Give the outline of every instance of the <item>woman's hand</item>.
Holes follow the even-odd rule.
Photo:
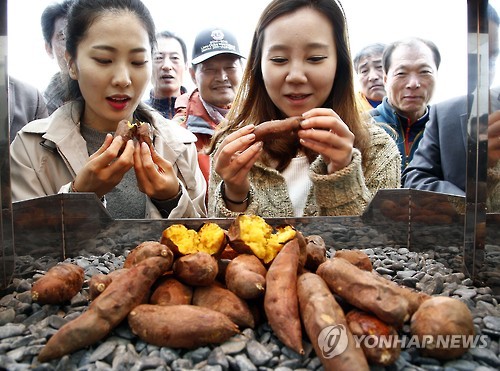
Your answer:
[[[497,163],[500,158],[500,111],[495,111],[489,115],[488,120],[488,167],[494,167]]]
[[[330,174],[342,169],[351,163],[353,154],[354,135],[342,120],[332,109],[322,108],[315,108],[302,114],[305,119],[301,124],[302,130],[297,131],[301,145],[310,149],[320,154],[327,165],[327,172]]]
[[[80,192],[94,192],[100,198],[110,191],[121,181],[123,177],[134,165],[134,144],[132,140],[128,141],[122,153],[118,155],[124,142],[121,136],[114,137],[108,133],[102,146],[93,154],[89,158],[85,165],[75,178],[73,185],[76,190]]]
[[[214,155],[214,171],[223,179],[225,186],[225,193],[228,199],[240,201],[245,199],[249,191],[250,186],[248,176],[249,171],[259,157],[262,149],[262,142],[255,143],[255,136],[253,133],[254,125],[248,125],[227,136],[221,143]]]
[[[134,167],[138,184],[139,190],[149,196],[150,198],[162,201],[174,198],[178,193],[180,189],[180,184],[176,174],[171,163],[163,158],[155,151],[154,147],[150,147],[144,142],[135,144],[134,157]]]

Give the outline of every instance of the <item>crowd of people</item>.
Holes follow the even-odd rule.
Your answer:
[[[441,59],[439,48],[431,41],[417,36],[386,43],[369,44],[352,57],[345,14],[336,0],[271,0],[257,22],[248,55],[242,54],[234,34],[222,25],[198,31],[190,56],[184,39],[170,30],[157,30],[150,12],[140,0],[67,0],[47,6],[40,19],[47,53],[60,67],[44,91],[10,87],[11,179],[13,201],[69,192],[94,192],[114,218],[130,219],[153,218],[232,217],[244,212],[269,217],[360,215],[379,189],[405,187],[465,195],[466,137],[463,116],[467,117],[467,96],[431,105]],[[489,115],[488,174],[492,181],[488,188],[488,207],[493,211],[500,209],[500,164],[500,112]],[[299,116],[300,126],[264,140],[256,140],[255,128],[263,123]],[[494,64],[498,55],[498,16],[492,6],[488,7],[490,62]],[[130,127],[147,124],[149,141],[126,140],[115,132],[124,119]],[[185,88],[189,76],[195,89]],[[10,77],[10,83],[21,86],[22,82]]]

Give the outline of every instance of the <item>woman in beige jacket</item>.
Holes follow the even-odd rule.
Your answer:
[[[264,217],[292,217],[324,215],[359,215],[379,188],[400,188],[400,156],[395,143],[377,124],[370,124],[362,120],[356,105],[353,80],[353,71],[348,42],[346,22],[341,6],[334,0],[272,0],[262,13],[257,25],[239,91],[226,118],[227,122],[214,136],[212,152],[212,170],[209,183],[208,216],[229,217],[242,213],[254,213]],[[265,121],[281,119],[298,116],[303,119],[298,130],[285,132],[269,141],[257,141],[253,130]]]
[[[125,2],[116,1],[76,0],[68,14],[66,56],[69,68],[71,101],[54,112],[49,118],[32,122],[23,128],[11,145],[11,179],[13,200],[16,201],[63,192],[94,192],[105,204],[112,217],[129,219],[162,217],[167,218],[202,217],[206,215],[205,200],[206,184],[198,164],[194,135],[140,103],[151,76],[152,49],[155,42],[155,29],[150,13],[140,0]],[[114,135],[120,120],[148,123],[152,130],[152,147]]]

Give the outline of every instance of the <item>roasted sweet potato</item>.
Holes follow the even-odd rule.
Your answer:
[[[146,258],[154,256],[162,256],[169,259],[173,261],[174,256],[170,248],[163,244],[156,241],[145,241],[140,244],[132,250],[127,255],[122,268],[128,268],[132,266],[137,264]]]
[[[120,268],[122,269],[117,269],[107,274],[102,273],[93,275],[90,279],[88,284],[89,292],[89,296],[90,300],[94,300],[98,296],[109,286],[114,278],[122,274],[126,274],[127,270],[126,268]]]
[[[241,254],[229,262],[229,263],[226,269],[225,281],[227,288],[243,299],[254,299],[264,295],[265,291],[267,270],[259,259],[254,254]]]
[[[153,136],[151,127],[149,123],[137,121],[133,123],[127,120],[121,120],[118,124],[115,132],[115,136],[121,136],[126,144],[129,139],[136,140],[141,143],[146,142],[151,148],[152,144],[152,136]]]
[[[204,252],[216,256],[220,255],[226,246],[227,244],[227,236],[226,231],[215,223],[211,222],[208,222],[203,224],[199,230],[189,229],[185,226],[181,224],[175,224],[170,226],[163,231],[160,242],[168,246],[174,253],[177,256],[192,254],[198,252]]]
[[[292,226],[288,225],[279,226],[274,234],[274,228],[266,222],[262,217],[255,215],[251,215],[241,214],[232,222],[228,230],[229,244],[234,250],[241,254],[254,254],[266,264],[270,263],[281,249],[285,243],[296,237],[296,231]]]
[[[355,309],[348,311],[346,316],[346,320],[353,335],[369,337],[374,340],[370,340],[370,345],[374,344],[374,346],[367,347],[364,342],[360,343],[369,363],[384,366],[392,365],[398,358],[401,352],[401,344],[398,342],[388,342],[387,339],[394,338],[398,335],[396,328],[383,322],[375,316],[369,313]]]
[[[355,341],[350,331],[343,311],[323,279],[316,274],[309,272],[299,275],[297,282],[297,294],[300,307],[300,313],[304,327],[318,357],[321,361],[325,370],[357,370],[369,370],[367,360],[361,348],[356,347]]]
[[[107,336],[129,313],[133,308],[140,304],[144,297],[158,277],[169,269],[172,263],[165,257],[150,257],[135,266],[127,269],[127,274],[122,274],[114,279],[108,287],[94,300],[83,314],[62,326],[48,341],[37,357],[40,362],[45,362],[73,352],[93,344]]]
[[[274,120],[263,122],[256,126],[254,130],[255,137],[255,141],[262,141],[267,142],[286,135],[296,135],[297,131],[300,129],[300,125],[304,118],[299,116],[295,116],[280,120]]]
[[[368,255],[361,251],[357,249],[343,249],[335,251],[334,258],[341,258],[346,260],[353,264],[359,268],[366,271],[372,271],[373,267],[370,259]]]
[[[305,237],[306,241],[306,261],[304,267],[311,272],[315,272],[320,264],[324,262],[327,258],[327,251],[325,243],[323,239],[320,235],[310,235]]]
[[[173,265],[173,270],[175,277],[185,284],[193,286],[207,286],[212,284],[216,279],[218,272],[218,264],[216,259],[210,254],[203,252],[199,252],[187,255],[186,255],[176,259]]]
[[[213,285],[203,287],[199,286],[194,289],[192,305],[208,308],[223,313],[237,325],[241,328],[254,328],[255,324],[253,316],[248,305],[245,301],[229,290],[217,284],[211,284]]]
[[[152,293],[148,302],[151,304],[166,306],[177,305],[187,305],[192,303],[193,288],[184,284],[173,277],[166,276],[157,280],[152,289]]]
[[[162,347],[181,348],[190,349],[211,344],[218,344],[228,340],[232,336],[239,332],[238,327],[224,314],[213,310],[192,305],[186,305],[164,306],[143,304],[136,307],[132,310],[128,316],[128,322],[133,333],[134,333],[145,342]]]
[[[366,311],[374,313],[377,317],[387,323],[400,328],[410,317],[409,304],[407,299],[400,294],[400,292],[392,282],[372,271],[370,272],[361,269],[344,259],[334,257],[327,260],[318,267],[316,273],[322,277],[332,291],[357,308]]]
[[[59,263],[48,270],[45,274],[33,283],[31,291],[32,296],[32,300],[41,304],[62,304],[70,300],[82,289],[84,280],[84,270],[77,265],[70,263]]]
[[[472,315],[466,304],[457,299],[446,297],[436,296],[429,299],[422,303],[411,319],[411,332],[419,338],[419,343],[422,344],[420,351],[424,356],[445,360],[456,358],[466,353],[471,343],[465,343],[467,336],[471,336],[475,333]]]
[[[304,354],[302,342],[302,332],[298,306],[297,291],[297,277],[299,266],[299,260],[300,250],[298,240],[294,238],[290,241],[286,243],[276,256],[270,266],[266,276],[266,290],[264,298],[264,308],[269,324],[278,338],[288,347],[300,354]]]

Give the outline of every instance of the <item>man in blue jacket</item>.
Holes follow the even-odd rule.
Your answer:
[[[429,117],[429,102],[433,95],[437,78],[437,73],[441,60],[440,52],[435,44],[431,41],[419,38],[408,38],[391,43],[385,48],[382,58],[382,62],[384,73],[384,83],[387,96],[383,99],[382,103],[370,112],[375,121],[387,124],[386,130],[392,135],[396,142],[402,157],[402,172],[411,160],[421,138]]]

